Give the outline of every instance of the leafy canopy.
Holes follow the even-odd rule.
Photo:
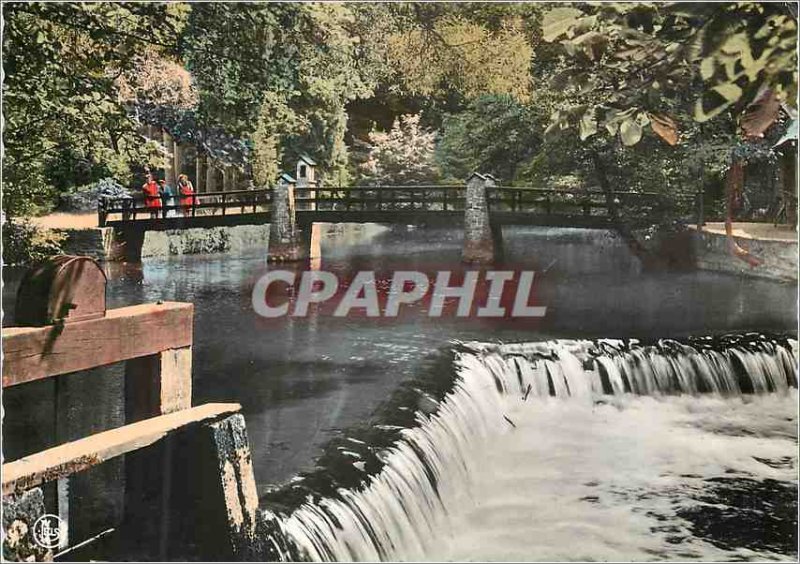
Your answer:
[[[610,136],[618,135],[624,145],[636,144],[648,128],[671,145],[678,142],[678,120],[689,117],[702,124],[729,109],[739,114],[751,103],[762,101],[765,92],[778,103],[797,104],[796,16],[788,12],[784,3],[725,3],[615,4],[562,6],[550,10],[543,18],[543,39],[560,44],[563,59],[570,62],[555,79],[553,87],[564,89],[567,100],[551,117],[550,130],[577,127],[583,140],[605,129]]]

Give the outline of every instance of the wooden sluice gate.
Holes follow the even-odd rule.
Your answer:
[[[4,558],[15,560],[41,560],[86,558],[163,559],[252,559],[257,557],[257,529],[261,518],[245,423],[237,403],[212,403],[192,407],[192,346],[193,304],[163,302],[105,310],[106,278],[96,263],[87,257],[59,257],[29,272],[19,288],[15,320],[24,326],[3,328],[3,390],[55,380],[56,405],[65,388],[61,386],[78,377],[75,372],[124,362],[124,424],[69,441],[54,441],[56,445],[2,464]],[[122,465],[119,479],[108,485],[123,502],[117,520],[82,538],[73,534],[74,524],[86,518],[85,509],[73,504],[69,481],[107,463]],[[68,400],[93,405],[92,388],[81,388],[83,397],[68,396]],[[54,414],[55,427],[72,424],[68,416]],[[47,524],[52,540],[41,542],[42,522]]]

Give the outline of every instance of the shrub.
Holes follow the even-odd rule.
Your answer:
[[[58,210],[68,212],[88,212],[97,210],[97,201],[102,196],[117,198],[131,197],[129,191],[112,178],[104,178],[94,183],[78,187],[68,192],[61,194]]]
[[[28,220],[5,220],[2,227],[3,261],[4,265],[26,265],[41,261],[51,256],[62,253],[61,245],[66,236],[51,230],[39,228]]]

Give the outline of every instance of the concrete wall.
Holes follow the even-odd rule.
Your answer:
[[[109,227],[101,228],[65,229],[56,229],[55,231],[65,234],[66,238],[63,244],[63,249],[66,254],[89,256],[98,260],[115,260],[117,249],[115,242],[113,228]]]
[[[145,235],[141,256],[146,257],[225,252],[235,251],[248,248],[261,247],[266,251],[269,238],[270,225],[245,225],[239,226],[158,231],[148,231]]]
[[[794,282],[798,282],[798,245],[797,241],[776,240],[735,237],[736,242],[743,248],[765,262],[759,266],[752,268],[743,261],[733,256],[728,249],[727,237],[723,234],[704,231],[699,233],[695,231],[692,235],[697,269]]]
[[[236,251],[241,249],[261,247],[266,250],[269,238],[269,224],[206,228],[196,228],[180,230],[149,231],[145,234],[141,256],[145,257],[224,252]],[[118,260],[122,258],[124,247],[115,237],[114,229],[109,227],[103,228],[73,229],[58,230],[67,235],[63,248],[66,254],[89,256],[98,260]]]

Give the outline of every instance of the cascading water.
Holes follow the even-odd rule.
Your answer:
[[[510,345],[457,344],[453,385],[438,401],[419,388],[412,426],[388,426],[398,437],[390,445],[371,445],[352,437],[338,447],[340,464],[361,475],[357,487],[337,487],[335,479],[322,494],[305,484],[302,476],[292,486],[305,495],[295,507],[271,516],[271,540],[279,558],[321,561],[483,559],[613,559],[726,558],[731,546],[686,539],[674,531],[689,531],[697,510],[696,494],[708,487],[703,477],[738,473],[791,485],[797,439],[783,415],[793,412],[797,397],[797,342],[791,339],[751,334],[642,344],[635,341],[560,341]],[[742,415],[761,422],[767,441],[755,442],[733,430]],[[780,549],[768,546],[750,555],[785,558]]]

